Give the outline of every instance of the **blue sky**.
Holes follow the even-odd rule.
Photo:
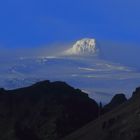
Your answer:
[[[100,40],[109,40],[119,42],[131,42],[140,43],[140,0],[4,0],[0,2],[0,45],[6,47],[23,47],[38,46],[56,43],[66,42],[70,42],[84,37],[94,37]]]

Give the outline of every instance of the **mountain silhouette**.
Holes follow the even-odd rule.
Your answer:
[[[97,119],[78,130],[70,135],[64,138],[63,140],[140,140],[140,95],[140,88],[137,88],[133,94],[133,95],[127,102],[125,96],[122,94],[117,95],[113,98],[111,102],[108,106],[110,106],[111,107],[111,111],[108,112],[101,116]],[[120,103],[120,101],[123,102],[121,105],[118,105],[118,103]],[[117,104],[116,104],[116,101],[119,101]],[[113,110],[112,107],[116,107]]]
[[[1,88],[0,91],[0,140],[58,140],[63,137],[67,135],[81,127],[98,117],[98,104],[93,100],[89,98],[87,94],[78,89],[75,89],[64,82],[58,82],[42,81],[28,87],[12,90],[6,90]]]
[[[127,97],[126,99],[125,94],[116,94],[112,99],[110,102],[111,103],[109,103],[103,107],[102,113],[105,113],[110,111],[118,106],[123,103],[127,101]]]

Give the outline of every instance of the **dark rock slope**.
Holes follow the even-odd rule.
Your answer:
[[[88,97],[88,95],[80,91],[79,89],[75,89],[63,82],[54,82],[44,81],[35,84],[29,87],[13,90],[8,91],[0,88],[0,140],[58,140],[63,137],[70,133],[86,124],[94,119],[98,117],[98,106],[96,102]]]
[[[116,94],[112,99],[110,102],[111,103],[109,103],[103,107],[102,113],[104,114],[105,113],[110,111],[115,108],[121,104],[122,104],[127,101],[127,99],[124,94]]]
[[[132,98],[115,108],[111,111],[103,115],[96,120],[90,123],[84,127],[75,132],[63,139],[64,140],[140,140],[140,88],[137,88],[135,92],[133,94]]]

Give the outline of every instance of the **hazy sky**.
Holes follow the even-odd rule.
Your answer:
[[[65,42],[69,42],[85,37],[94,37],[98,39],[104,40],[108,40],[122,42],[140,43],[140,0],[1,0],[0,3],[0,45],[6,47],[24,47],[45,45],[55,43]]]

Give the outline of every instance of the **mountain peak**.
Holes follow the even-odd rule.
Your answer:
[[[93,55],[97,54],[98,48],[97,50],[96,44],[96,40],[92,38],[85,38],[77,41],[76,42],[73,46],[73,47],[67,50],[66,49],[66,54],[69,55],[90,55],[88,54]]]

